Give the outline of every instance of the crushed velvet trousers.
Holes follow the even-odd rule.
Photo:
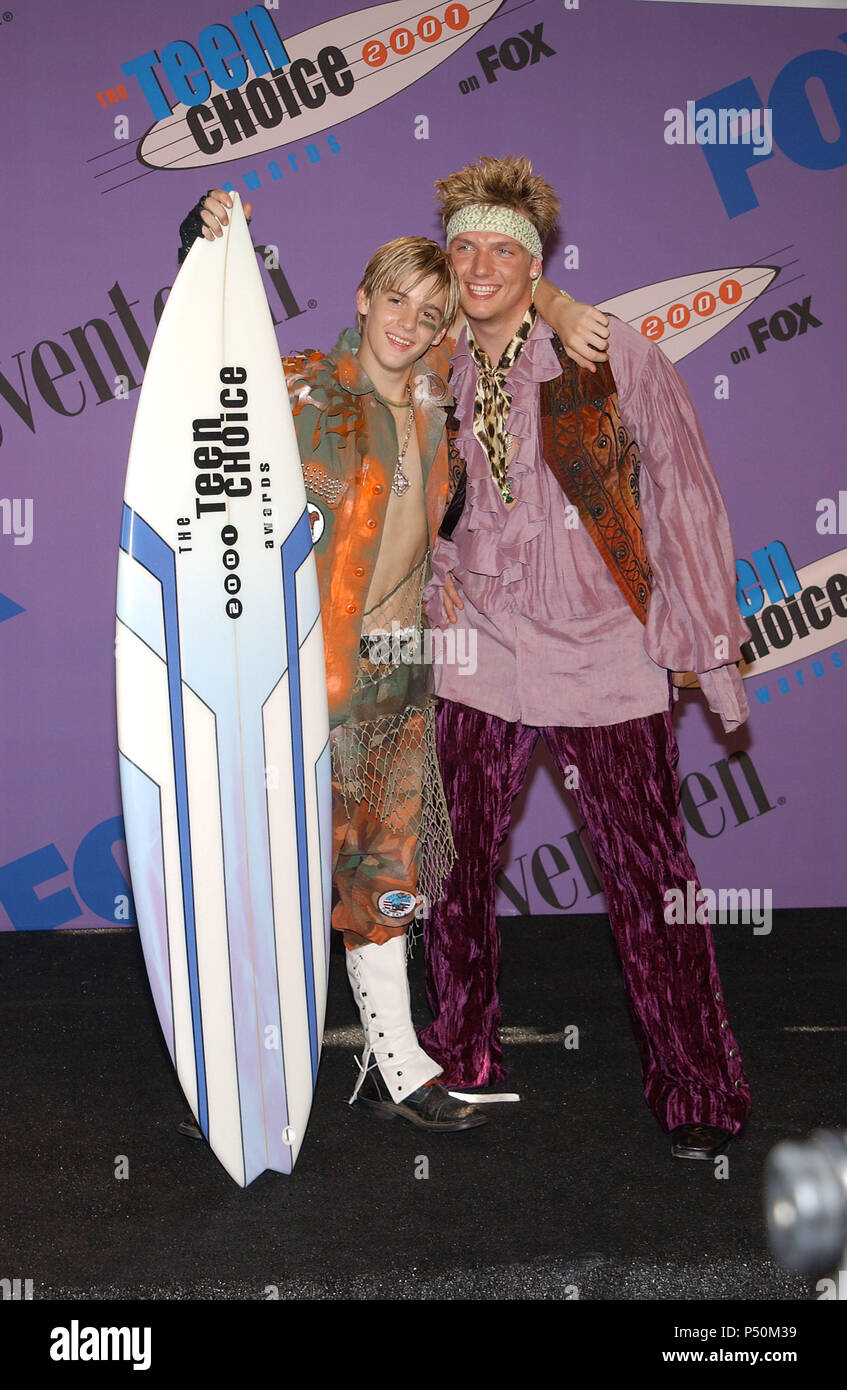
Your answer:
[[[619,953],[634,1033],[640,1053],[646,1101],[666,1131],[686,1122],[716,1125],[735,1133],[742,1129],[750,1111],[750,1095],[738,1048],[728,1020],[709,925],[666,923],[667,890],[700,883],[686,845],[679,809],[678,752],[669,711],[601,728],[525,727],[447,700],[441,701],[436,722],[438,753],[457,854],[442,900],[433,909],[424,933],[427,991],[434,1020],[420,1035],[421,1045],[443,1068],[448,1085],[485,1086],[505,1078],[499,1030],[500,1009],[497,989],[500,943],[494,908],[500,853],[510,828],[512,802],[523,786],[536,741],[541,737],[576,800],[602,874],[610,924]]]

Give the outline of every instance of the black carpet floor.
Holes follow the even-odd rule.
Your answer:
[[[641,1096],[639,1065],[605,917],[505,918],[502,994],[512,1088],[521,1102],[490,1107],[488,1125],[471,1132],[431,1137],[402,1123],[378,1124],[345,1104],[354,1080],[355,1013],[340,955],[334,954],[324,1054],[309,1131],[293,1177],[266,1173],[244,1191],[235,1186],[204,1144],[183,1139],[176,1129],[186,1110],[154,1013],[134,932],[24,933],[0,935],[2,1086],[2,1279],[31,1280],[32,1300],[369,1300],[814,1301],[821,1296],[815,1280],[779,1269],[768,1252],[761,1198],[763,1161],[774,1142],[822,1127],[847,1125],[843,911],[775,912],[771,935],[755,937],[750,926],[715,927],[727,1002],[753,1088],[755,1117],[722,1166],[676,1160]],[[420,952],[410,964],[416,1019],[426,1020]],[[579,1048],[564,1046],[564,1031],[579,1028]]]

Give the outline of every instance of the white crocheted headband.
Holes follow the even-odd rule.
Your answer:
[[[457,212],[448,223],[445,234],[447,248],[455,237],[469,231],[499,231],[511,237],[525,247],[534,258],[542,259],[542,246],[538,231],[528,219],[512,209],[501,205],[468,205]]]

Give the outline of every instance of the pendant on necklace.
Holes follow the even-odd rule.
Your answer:
[[[404,495],[411,485],[411,482],[404,473],[402,467],[402,455],[399,455],[397,461],[391,486],[394,493],[399,496]]]

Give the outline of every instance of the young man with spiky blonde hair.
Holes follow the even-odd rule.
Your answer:
[[[445,1085],[466,1090],[503,1079],[497,988],[499,945],[494,906],[499,856],[536,741],[543,738],[584,819],[603,875],[610,921],[617,942],[643,1067],[645,1096],[680,1157],[710,1159],[745,1125],[750,1093],[725,1010],[709,924],[671,925],[666,919],[667,891],[697,881],[679,814],[678,753],[670,720],[669,673],[695,671],[708,704],[731,730],[749,713],[735,664],[746,633],[735,602],[733,549],[724,505],[685,385],[658,347],[612,318],[608,361],[593,373],[572,359],[532,304],[545,240],[559,213],[556,195],[525,158],[486,158],[437,183],[446,236],[468,325],[453,354],[454,417],[448,428],[466,474],[433,555],[433,585],[427,595],[432,625],[448,621],[475,632],[477,661],[473,674],[442,667],[436,672],[438,752],[458,858],[425,932],[428,994],[435,1018],[421,1034],[422,1045],[443,1065]]]
[[[524,156],[499,159],[484,155],[476,162],[442,180],[437,181],[435,186],[440,200],[440,212],[445,230],[454,216],[472,206],[483,205],[492,208],[505,208],[518,213],[532,223],[542,245],[558,223],[560,208],[558,196],[547,182],[534,174],[530,160]]]

